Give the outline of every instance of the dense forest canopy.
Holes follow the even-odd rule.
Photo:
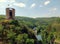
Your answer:
[[[16,15],[15,20],[6,20],[5,17],[7,16],[1,15],[0,16],[0,39],[1,37],[4,43],[6,42],[9,42],[9,44],[25,44],[23,43],[28,44],[37,44],[37,40],[38,42],[40,44],[49,44],[53,43],[53,44],[58,41],[60,41],[60,31],[59,33],[60,29],[60,17],[56,17],[46,18],[35,18],[23,17],[17,16]],[[35,31],[36,29],[37,33],[36,35],[41,35],[42,39],[43,40],[38,40],[37,39],[35,35]],[[35,27],[35,30],[34,29]],[[7,40],[8,40],[9,41],[7,41]]]

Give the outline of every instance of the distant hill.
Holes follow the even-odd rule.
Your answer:
[[[32,18],[26,17],[16,16],[15,19],[20,21],[33,23],[34,24],[37,22],[44,25],[44,24],[51,23],[55,22],[56,20],[56,22],[59,21],[60,17],[55,17],[43,18]],[[6,16],[2,15],[0,15],[0,20],[6,18]]]

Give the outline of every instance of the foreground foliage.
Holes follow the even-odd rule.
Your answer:
[[[59,40],[60,40],[60,31],[59,33],[60,29],[60,18],[47,18],[49,19],[45,18],[38,18],[32,19],[34,18],[20,17],[16,17],[17,20],[5,20],[3,16],[1,17],[0,15],[0,38],[2,39],[3,43],[4,44],[6,43],[11,44],[38,44],[36,43],[41,44],[54,44],[56,39]],[[35,35],[34,29],[34,27],[36,31],[37,29],[37,35],[41,35],[42,40],[38,40]],[[42,19],[42,20],[41,21],[41,19]]]

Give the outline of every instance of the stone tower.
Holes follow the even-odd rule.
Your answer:
[[[6,19],[15,19],[15,9],[13,8],[6,8]]]

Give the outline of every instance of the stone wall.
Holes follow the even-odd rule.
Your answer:
[[[15,19],[15,9],[13,8],[6,8],[6,19]],[[11,11],[12,14],[10,14]]]

